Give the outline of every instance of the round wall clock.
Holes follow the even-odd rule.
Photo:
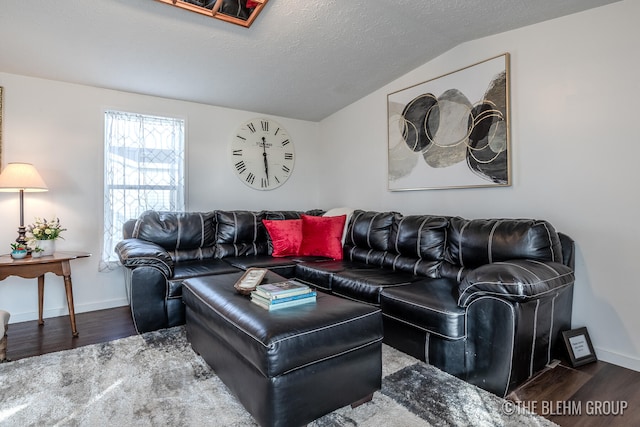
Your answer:
[[[264,118],[255,118],[241,125],[234,136],[230,145],[230,159],[236,176],[247,185],[258,190],[270,190],[278,187],[285,183],[293,171],[295,156],[294,145],[285,128],[273,120]]]

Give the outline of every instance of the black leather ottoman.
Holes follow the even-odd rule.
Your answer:
[[[187,279],[183,285],[183,299],[186,306],[186,328],[188,338],[194,350],[202,356],[227,386],[234,392],[245,407],[262,426],[297,426],[306,424],[343,406],[365,402],[381,387],[382,316],[379,308],[317,292],[317,302],[270,312],[250,302],[249,297],[238,294],[232,285],[241,277],[242,273]],[[269,271],[263,283],[280,281],[285,279]]]

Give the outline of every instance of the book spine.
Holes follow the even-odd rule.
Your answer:
[[[271,300],[284,298],[293,296],[307,294],[313,291],[309,288],[305,289],[295,290],[292,291],[275,294],[265,291],[261,289],[256,289],[255,292],[264,297]]]
[[[288,307],[292,307],[309,303],[317,301],[316,300],[315,296],[310,296],[305,298],[297,299],[292,300],[279,303],[274,303],[261,297],[256,295],[252,295],[251,302],[267,310],[272,311]]]
[[[271,311],[277,310],[288,307],[294,307],[296,306],[308,304],[314,302],[315,304],[316,299],[314,298],[310,298],[306,299],[303,299],[290,301],[280,304],[270,304],[268,309]]]
[[[268,307],[269,304],[270,306],[271,301],[268,299],[261,296],[254,291],[254,292],[251,293],[251,300],[252,302],[256,302],[260,304],[262,304]]]
[[[300,295],[297,295],[285,298],[271,299],[265,297],[261,295],[254,290],[251,294],[251,299],[254,300],[254,299],[262,303],[267,305],[274,304],[280,304],[285,303],[290,301],[294,301],[302,299],[307,299],[311,298],[315,299],[316,295],[317,295],[315,291]]]
[[[269,310],[269,304],[264,303],[256,299],[252,298],[251,301],[253,303],[259,306],[264,309]]]
[[[316,297],[316,293],[317,292],[314,291],[303,294],[296,295],[290,296],[284,296],[279,298],[275,298],[271,300],[271,304],[280,304],[284,302],[292,301],[302,299],[314,297]]]

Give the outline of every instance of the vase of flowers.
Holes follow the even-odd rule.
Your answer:
[[[27,233],[34,242],[34,247],[42,249],[40,252],[42,256],[51,256],[55,251],[55,243],[57,238],[62,238],[61,233],[67,230],[61,226],[59,218],[54,218],[51,220],[36,217],[35,222],[27,227]]]
[[[41,256],[49,256],[53,255],[56,249],[55,246],[55,240],[40,240],[36,242],[36,248],[38,248],[41,250],[40,253]]]

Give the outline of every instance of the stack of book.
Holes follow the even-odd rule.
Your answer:
[[[291,280],[268,284],[258,285],[255,290],[251,292],[251,302],[271,311],[294,306],[311,303],[316,301],[316,292],[307,285]]]

